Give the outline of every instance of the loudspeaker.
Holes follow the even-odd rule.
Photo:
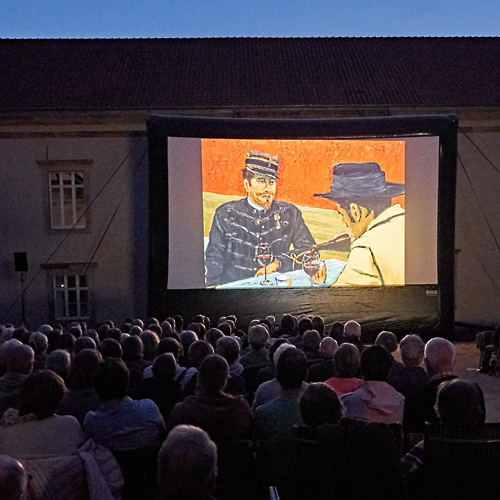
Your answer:
[[[18,252],[14,253],[14,258],[15,272],[27,272],[28,270],[27,253],[25,252]]]

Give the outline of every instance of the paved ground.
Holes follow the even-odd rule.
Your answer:
[[[476,347],[475,342],[457,342],[455,344],[457,351],[457,359],[455,373],[460,377],[477,383],[482,389],[484,393],[486,406],[486,422],[500,422],[500,377],[495,377],[485,374],[481,374],[476,372],[479,360],[479,351]],[[399,358],[399,349],[395,357]]]

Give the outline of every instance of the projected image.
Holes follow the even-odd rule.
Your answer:
[[[260,140],[202,139],[203,208],[205,255],[205,282],[207,287],[228,288],[317,287],[364,285],[404,285],[404,201],[405,141],[325,140]]]

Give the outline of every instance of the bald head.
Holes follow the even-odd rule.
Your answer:
[[[453,372],[455,363],[456,355],[455,348],[451,342],[443,338],[437,337],[428,341],[425,347],[424,354],[424,361],[428,372],[431,377],[442,373]]]
[[[361,327],[359,323],[353,320],[349,320],[351,321],[346,322],[344,326],[344,335],[347,339],[354,338],[358,338],[358,340],[361,336]]]
[[[0,490],[2,493],[2,498],[5,500],[18,500],[25,493],[27,486],[27,474],[22,464],[13,458],[5,455],[0,455]]]

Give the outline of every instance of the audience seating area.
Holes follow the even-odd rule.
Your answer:
[[[43,325],[34,330],[0,324],[0,492],[16,483],[29,500],[234,500],[302,500],[477,499],[496,498],[500,463],[500,424],[485,424],[485,403],[480,386],[454,376],[455,347],[445,339],[435,338],[426,343],[414,334],[399,340],[391,332],[382,332],[372,346],[362,343],[362,326],[351,320],[343,331],[338,322],[330,331],[319,317],[258,318],[241,326],[233,314],[214,321],[201,314],[193,318],[127,319],[118,327],[110,320],[91,327],[83,322]],[[494,331],[478,336],[481,369],[494,338]],[[314,371],[314,383],[308,378],[311,367],[323,364],[324,369]],[[403,364],[392,357],[399,344]],[[498,357],[498,345],[490,349],[494,362]],[[395,389],[401,386],[410,391],[404,397]]]

